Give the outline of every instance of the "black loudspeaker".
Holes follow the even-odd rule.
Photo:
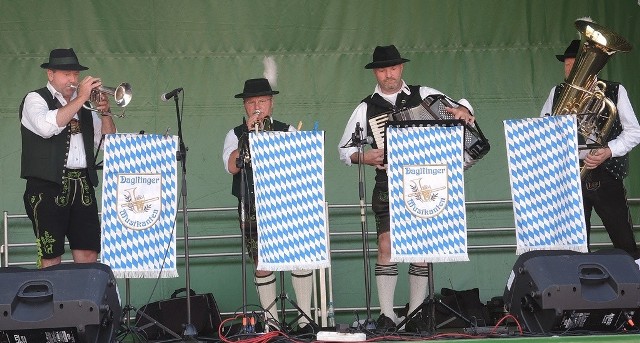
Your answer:
[[[19,343],[44,342],[99,342],[110,343],[114,338],[114,334],[121,324],[122,312],[116,282],[110,267],[99,263],[89,264],[62,264],[39,270],[14,267],[0,268],[0,342]]]
[[[522,254],[515,263],[507,282],[504,293],[505,308],[530,332],[544,333],[574,330],[605,331],[616,331],[622,328],[631,320],[638,322],[640,303],[640,271],[634,260],[623,251],[614,249],[609,251],[585,254],[571,251],[533,251]]]

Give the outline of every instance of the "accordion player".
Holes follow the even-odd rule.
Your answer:
[[[371,133],[375,142],[378,147],[386,147],[386,127],[393,121],[396,125],[406,123],[405,126],[414,126],[417,122],[421,125],[434,126],[449,126],[462,124],[463,122],[455,119],[452,114],[445,110],[446,107],[457,107],[461,105],[442,94],[433,94],[424,98],[420,104],[411,108],[404,108],[394,111],[383,113],[369,119],[369,124],[371,128]],[[490,149],[490,144],[482,132],[477,122],[470,124],[464,122],[464,169],[466,170],[487,154]]]

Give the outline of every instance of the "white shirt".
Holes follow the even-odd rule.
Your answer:
[[[629,99],[628,94],[624,86],[620,84],[618,90],[618,100],[616,105],[621,124],[623,129],[619,136],[607,143],[607,144],[611,151],[613,157],[617,157],[624,156],[640,143],[640,126],[636,117]],[[541,111],[540,116],[544,116],[551,113],[553,106],[553,99],[556,87],[553,87]],[[585,154],[581,154],[581,158],[584,158]]]
[[[235,134],[233,128],[226,134],[224,142],[222,158],[225,169],[227,173],[231,174],[228,168],[228,161],[230,156],[234,150],[238,149],[238,145],[239,141],[237,136]],[[293,132],[297,130],[289,124],[288,132]]]
[[[64,130],[66,126],[59,127],[56,120],[58,109],[50,110],[45,99],[35,92],[30,92],[26,96],[22,113],[21,124],[34,133],[46,139],[59,134]],[[70,169],[79,169],[87,167],[85,151],[81,134],[73,134],[70,139],[70,144],[66,167]],[[102,136],[101,131],[101,121],[96,112],[93,112],[94,142],[94,146],[98,145]],[[66,106],[67,102],[60,93],[55,90],[52,85],[48,82],[47,87],[53,96],[59,101],[62,106]],[[73,93],[72,99],[77,98],[77,93]],[[78,113],[73,117],[78,119]]]
[[[340,158],[346,165],[351,165],[351,155],[358,151],[357,147],[341,148],[341,147],[346,145],[351,139],[357,123],[360,123],[360,127],[362,128],[362,137],[368,137],[367,126],[367,103],[361,102],[356,108],[348,121],[338,147]],[[410,96],[411,92],[407,84],[403,80],[403,85],[399,91],[393,94],[388,95],[381,92],[379,85],[376,85],[373,94],[378,94],[393,105],[396,101],[397,97],[401,91]],[[422,86],[419,89],[421,99],[433,94],[445,94],[432,88]],[[473,109],[469,102],[465,99],[458,100],[458,102],[468,109],[472,115],[473,113]]]

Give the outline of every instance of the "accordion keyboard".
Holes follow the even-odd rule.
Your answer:
[[[373,117],[368,120],[371,130],[371,134],[378,149],[383,149],[385,146],[385,131],[386,125],[389,120],[389,113],[383,113],[379,115],[374,117]]]

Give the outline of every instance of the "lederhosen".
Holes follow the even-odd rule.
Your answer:
[[[93,154],[94,140],[93,116],[91,111],[83,108],[78,113],[79,121],[68,124],[61,133],[45,139],[21,125],[22,146],[21,167],[21,177],[27,180],[24,198],[25,209],[32,222],[38,245],[38,257],[48,259],[58,257],[64,253],[64,236],[68,238],[71,249],[100,251],[100,227],[94,187],[99,183]],[[74,132],[79,128],[84,145],[87,168],[70,170],[66,168],[72,130],[72,124]],[[34,91],[45,100],[50,110],[58,109],[62,106],[45,87]],[[19,109],[19,118],[21,119],[25,100],[23,99]]]
[[[588,244],[590,243],[591,215],[594,209],[600,218],[612,242],[613,246],[626,251],[635,259],[640,258],[640,252],[636,244],[629,207],[627,201],[626,190],[623,184],[623,179],[628,174],[629,164],[628,154],[623,156],[610,158],[594,169],[590,170],[582,183],[583,203],[586,223]],[[602,80],[606,83],[605,95],[617,105],[619,83]],[[619,116],[616,117],[607,141],[611,141],[620,135],[623,129]],[[560,84],[556,89],[554,96],[554,105],[562,88]]]
[[[404,108],[411,108],[419,105],[422,100],[420,96],[419,86],[409,86],[411,94],[407,95],[404,91],[397,94],[396,104],[392,104],[376,93],[362,100],[367,104],[367,132],[373,132],[369,124],[369,119],[379,114]],[[375,184],[372,194],[372,209],[375,215],[377,235],[388,232],[390,228],[389,215],[388,178],[386,170],[376,169]],[[378,147],[374,141],[372,148],[376,149],[385,147]]]
[[[258,243],[256,215],[254,186],[253,175],[253,171],[250,163],[244,166],[246,178],[245,183],[246,187],[245,215],[246,215],[245,222],[246,227],[243,230],[242,223],[241,198],[242,194],[241,189],[242,184],[241,180],[243,172],[239,172],[233,175],[232,194],[238,198],[238,211],[240,227],[245,236],[247,249],[251,257],[257,258],[257,251]],[[240,145],[244,139],[244,143],[248,148],[248,138],[249,132],[246,124],[242,124],[232,129],[238,140]],[[272,131],[281,131],[285,132],[289,130],[289,125],[277,120],[273,120],[273,127]]]

